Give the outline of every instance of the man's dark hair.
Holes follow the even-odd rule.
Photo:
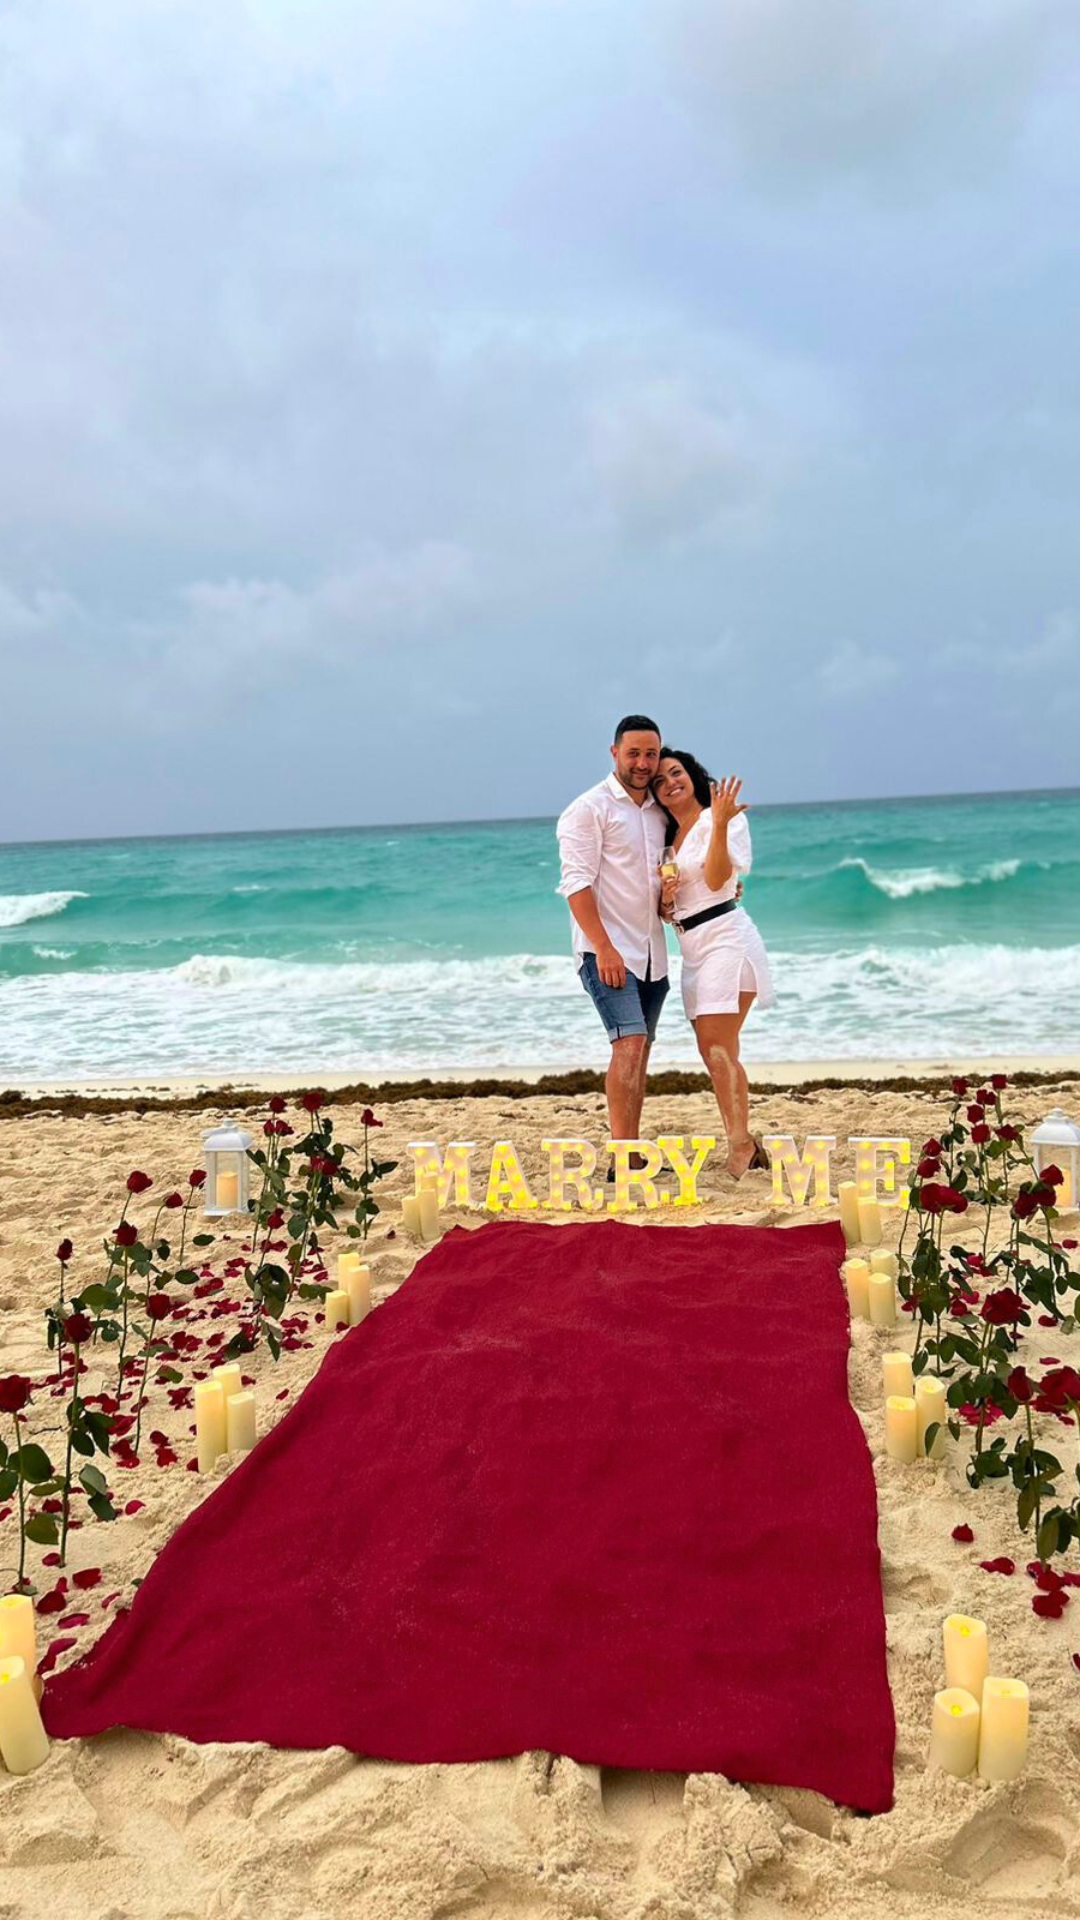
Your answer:
[[[674,758],[679,762],[690,779],[696,799],[703,808],[711,807],[711,777],[702,763],[691,753],[673,748],[665,744],[661,748],[658,765],[666,758]],[[667,822],[666,843],[671,844],[679,825],[669,810],[660,803]]]
[[[618,744],[624,734],[633,731],[652,731],[661,739],[660,730],[653,719],[640,714],[632,714],[622,718],[617,725],[614,736],[614,744]]]

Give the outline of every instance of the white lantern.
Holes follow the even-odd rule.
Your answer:
[[[1040,1172],[1046,1167],[1056,1164],[1065,1175],[1064,1183],[1057,1188],[1057,1206],[1059,1210],[1074,1209],[1080,1204],[1080,1127],[1059,1108],[1055,1108],[1031,1135],[1036,1170]]]
[[[249,1204],[249,1163],[247,1155],[253,1138],[239,1127],[225,1126],[213,1130],[204,1136],[204,1152],[207,1176],[205,1188],[205,1215],[219,1216],[235,1212],[247,1213]]]

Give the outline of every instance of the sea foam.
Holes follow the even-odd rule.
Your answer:
[[[35,919],[47,917],[61,913],[72,900],[89,898],[88,894],[79,890],[46,892],[31,894],[0,895],[0,928],[12,928]]]

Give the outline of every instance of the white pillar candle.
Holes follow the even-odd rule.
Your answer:
[[[870,1270],[867,1262],[861,1258],[851,1258],[844,1263],[841,1270],[846,1286],[851,1317],[869,1318],[869,1284]]]
[[[225,1403],[235,1395],[240,1394],[243,1390],[240,1365],[236,1362],[228,1362],[214,1367],[211,1372],[211,1379],[220,1382]]]
[[[360,1257],[358,1252],[353,1249],[344,1253],[339,1254],[337,1263],[338,1289],[347,1292],[349,1276],[360,1264]]]
[[[28,1674],[34,1675],[37,1663],[35,1620],[32,1598],[27,1595],[10,1594],[0,1598],[0,1658],[17,1657],[24,1661]]]
[[[885,1441],[887,1455],[907,1465],[915,1461],[917,1451],[916,1402],[912,1396],[890,1395],[885,1401]]]
[[[847,1243],[849,1247],[859,1243],[860,1234],[859,1210],[857,1188],[855,1181],[847,1181],[838,1183],[837,1194],[841,1222]]]
[[[439,1209],[437,1193],[429,1186],[422,1188],[417,1198],[421,1236],[427,1241],[432,1241],[438,1238],[440,1230],[439,1219]]]
[[[899,1278],[899,1265],[897,1256],[894,1251],[879,1246],[873,1249],[870,1255],[870,1265],[871,1273],[886,1273],[890,1275],[894,1282]]]
[[[972,1695],[977,1702],[981,1701],[983,1684],[988,1672],[988,1641],[986,1624],[979,1618],[955,1614],[947,1617],[943,1624],[943,1645],[946,1687],[951,1690],[962,1689]]]
[[[254,1392],[248,1390],[230,1396],[226,1404],[226,1433],[227,1449],[228,1453],[251,1450],[256,1442],[256,1413]]]
[[[1017,1680],[988,1676],[983,1685],[978,1753],[978,1770],[981,1777],[988,1780],[1005,1781],[1013,1779],[1021,1772],[1026,1758],[1028,1741],[1029,1695],[1027,1685]]]
[[[929,1426],[936,1423],[939,1430],[934,1439],[930,1457],[936,1461],[945,1457],[945,1423],[947,1415],[946,1388],[942,1381],[932,1376],[925,1376],[917,1380],[915,1386],[915,1401],[917,1413],[917,1439],[919,1457],[926,1454],[926,1434]]]
[[[419,1238],[421,1234],[420,1204],[418,1195],[412,1194],[404,1197],[402,1201],[402,1217],[404,1230]]]
[[[238,1208],[239,1190],[239,1176],[235,1170],[221,1170],[217,1176],[215,1194],[217,1208],[226,1211],[234,1211]]]
[[[0,1660],[0,1757],[9,1772],[16,1775],[28,1774],[42,1764],[48,1755],[49,1747],[25,1661],[13,1655]]]
[[[199,1473],[209,1472],[218,1457],[226,1448],[225,1399],[221,1382],[213,1378],[195,1384],[194,1395],[196,1422],[197,1464]]]
[[[344,1288],[327,1293],[325,1305],[326,1328],[331,1332],[350,1325],[350,1302],[348,1293]]]
[[[876,1199],[862,1198],[858,1200],[858,1230],[861,1243],[872,1248],[880,1244],[882,1237],[881,1212],[880,1204]]]
[[[890,1351],[883,1355],[882,1363],[884,1392],[886,1396],[894,1395],[913,1398],[914,1392],[913,1372],[910,1356],[903,1351]]]
[[[350,1271],[347,1282],[347,1291],[349,1303],[349,1323],[354,1326],[360,1323],[370,1310],[371,1302],[370,1268],[366,1265],[359,1265]]]
[[[975,1767],[979,1744],[980,1710],[978,1700],[968,1691],[957,1686],[935,1693],[928,1763],[958,1777],[969,1775]]]
[[[884,1272],[876,1272],[871,1269],[868,1275],[869,1317],[873,1325],[885,1328],[894,1327],[896,1323],[896,1299],[895,1282],[891,1274]]]

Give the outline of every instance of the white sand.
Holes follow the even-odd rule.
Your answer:
[[[427,1916],[596,1920],[762,1920],[791,1913],[908,1920],[967,1913],[1080,1915],[1080,1680],[1068,1658],[1080,1645],[1080,1593],[1059,1623],[1031,1613],[1030,1539],[1017,1533],[1008,1491],[966,1489],[960,1448],[940,1467],[901,1468],[883,1458],[878,1358],[889,1338],[856,1323],[849,1381],[877,1466],[891,1681],[898,1719],[897,1802],[891,1814],[863,1820],[807,1792],[737,1786],[716,1775],[623,1774],[537,1753],[479,1765],[414,1767],[358,1759],[341,1750],[296,1754],[255,1746],[193,1746],[182,1740],[124,1732],[54,1746],[46,1767],[23,1781],[0,1775],[0,1920],[80,1915],[89,1920],[420,1920]],[[9,1118],[0,1129],[0,1372],[42,1369],[41,1307],[53,1290],[55,1242],[68,1232],[82,1257],[114,1222],[124,1179],[134,1165],[153,1173],[159,1191],[200,1163],[200,1135],[219,1115],[207,1113]],[[1025,1776],[1001,1788],[924,1773],[931,1695],[942,1683],[939,1628],[948,1611],[979,1613],[990,1625],[993,1670],[1023,1677],[1032,1691],[1032,1752]],[[191,1413],[171,1414],[163,1389],[154,1389],[149,1424],[174,1436],[181,1465],[158,1470],[146,1445],[139,1469],[109,1472],[116,1497],[146,1502],[138,1515],[74,1534],[68,1570],[102,1566],[102,1583],[85,1596],[85,1610],[104,1623],[99,1597],[130,1586],[207,1487],[186,1470]],[[604,1139],[603,1101],[596,1095],[387,1105],[381,1144],[398,1157],[410,1138],[516,1139],[534,1170],[541,1136],[571,1133]],[[761,1096],[754,1121],[772,1131],[907,1134],[917,1143],[939,1122],[935,1104],[916,1094],[834,1092]],[[815,1215],[770,1207],[767,1176],[751,1175],[736,1189],[718,1170],[719,1153],[705,1177],[699,1219],[791,1224]],[[284,1413],[321,1358],[326,1336],[316,1329],[314,1349],[253,1364],[263,1427]],[[705,1094],[648,1102],[644,1133],[718,1131]],[[386,1243],[382,1224],[370,1244],[378,1298],[408,1273],[416,1250],[402,1238]],[[1077,1101],[1074,1090],[1041,1088],[1014,1103],[1027,1118]],[[1011,1580],[980,1572],[978,1559],[1009,1553],[1021,1569]],[[1077,1360],[1060,1338],[1036,1329],[1029,1350]],[[954,1545],[950,1529],[964,1519],[976,1529],[973,1547]],[[357,1109],[345,1109],[338,1126],[345,1139],[358,1138]],[[273,1634],[260,1657],[273,1685]],[[405,1169],[391,1181],[394,1225]],[[43,1620],[42,1645],[64,1630]],[[0,1531],[5,1560],[10,1554],[11,1523]],[[97,1625],[78,1634],[81,1653]]]

